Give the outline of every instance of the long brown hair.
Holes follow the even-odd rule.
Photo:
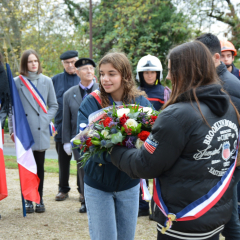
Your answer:
[[[35,55],[38,60],[38,72],[37,72],[38,74],[42,73],[42,69],[39,57],[37,53],[37,52],[32,49],[31,49],[24,51],[21,57],[20,66],[20,74],[26,76],[28,76],[28,59],[29,55],[33,54],[34,55]]]
[[[212,57],[211,53],[205,45],[199,41],[194,41],[192,42],[185,43],[176,47],[169,52],[168,58],[170,61],[170,74],[172,85],[172,92],[170,98],[167,103],[163,107],[163,109],[172,104],[176,103],[179,99],[180,95],[184,94],[185,99],[188,99],[192,104],[192,100],[196,101],[198,108],[202,117],[208,126],[209,126],[200,108],[199,102],[198,98],[196,94],[196,89],[201,86],[212,84],[217,84],[221,85],[215,67]],[[234,105],[230,99],[230,103],[233,105],[239,120],[239,113]]]
[[[135,97],[142,95],[146,97],[146,93],[138,89],[137,88],[135,81],[134,81],[130,62],[124,53],[116,52],[109,52],[101,59],[98,66],[100,72],[100,68],[102,64],[105,64],[110,63],[121,75],[122,79],[122,83],[124,87],[124,92],[122,98],[122,102],[127,103],[135,102]],[[99,87],[101,95],[102,104],[103,108],[109,106],[110,102],[109,103],[108,93],[106,93],[102,85],[100,79],[99,83]]]

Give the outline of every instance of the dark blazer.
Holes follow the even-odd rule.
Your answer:
[[[78,85],[80,81],[80,78],[75,74],[69,75],[64,69],[64,72],[56,75],[52,78],[53,84],[55,91],[58,104],[59,107],[54,119],[54,125],[58,133],[58,134],[55,135],[54,140],[57,142],[62,142],[62,131],[63,111],[63,94],[72,87]]]
[[[64,93],[63,98],[63,112],[62,133],[62,143],[69,143],[72,138],[76,136],[77,132],[77,121],[78,111],[82,101],[82,97],[80,92],[79,85],[78,85],[71,87],[69,90]],[[97,89],[99,85],[95,82],[91,90],[93,91]]]

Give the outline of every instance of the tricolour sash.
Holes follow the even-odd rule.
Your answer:
[[[214,206],[221,198],[227,189],[231,181],[236,166],[237,160],[239,141],[240,135],[239,135],[235,159],[234,163],[232,164],[222,177],[220,181],[206,194],[200,198],[196,200],[187,206],[179,212],[175,214],[169,213],[168,209],[163,200],[161,194],[161,190],[160,186],[159,179],[155,178],[153,181],[153,198],[156,204],[162,212],[166,217],[165,227],[162,228],[162,235],[172,226],[172,221],[187,221],[194,220],[202,216]]]
[[[43,98],[37,89],[31,82],[32,81],[30,81],[23,76],[21,74],[19,77],[23,83],[32,95],[33,97],[45,113],[47,113],[47,110],[45,102]]]
[[[38,104],[40,106],[44,113],[47,113],[47,109],[46,104],[43,97],[42,96],[38,90],[28,79],[21,75],[19,75],[19,77],[20,79],[29,91]],[[50,121],[49,128],[50,132],[50,136],[55,136],[57,133],[55,129],[54,124],[51,122]]]
[[[140,185],[142,192],[142,200],[149,201],[151,200],[151,196],[148,189],[146,182],[146,180],[144,179],[140,179]]]
[[[100,105],[101,107],[102,103],[100,96],[100,91],[98,90],[96,90],[90,93],[90,95],[92,95]]]

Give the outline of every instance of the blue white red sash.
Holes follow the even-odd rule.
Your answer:
[[[148,189],[146,182],[146,180],[144,179],[140,179],[140,185],[142,192],[142,200],[149,201],[151,200],[151,196]]]
[[[32,95],[33,97],[45,113],[47,113],[47,108],[45,102],[43,98],[37,89],[31,82],[32,81],[30,81],[23,76],[21,74],[19,77],[20,79]]]
[[[218,183],[206,194],[200,198],[190,204],[183,209],[179,212],[175,214],[169,213],[168,209],[163,200],[161,194],[161,190],[160,186],[159,179],[155,178],[153,181],[153,198],[156,204],[162,212],[166,217],[165,227],[161,229],[163,234],[172,226],[172,221],[187,221],[194,220],[202,216],[214,206],[221,198],[227,189],[231,181],[236,166],[237,160],[238,148],[238,144],[237,146],[235,160],[233,164],[229,168]],[[239,138],[238,141],[239,144]]]
[[[19,75],[20,80],[21,80],[26,87],[32,95],[33,97],[39,105],[44,112],[45,113],[47,113],[47,109],[46,104],[44,99],[38,90],[28,79],[21,75]],[[54,124],[51,122],[50,121],[49,128],[50,132],[50,136],[55,136],[57,133],[55,129]]]
[[[54,125],[52,121],[51,121],[49,125],[50,136],[54,136],[58,133],[57,132]]]

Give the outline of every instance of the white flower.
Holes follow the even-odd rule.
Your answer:
[[[153,109],[149,107],[144,107],[142,108],[144,113],[145,112],[148,113],[146,114],[150,116],[153,111]]]
[[[136,142],[135,147],[138,149],[140,149],[144,142],[145,141],[142,141],[139,137]]]
[[[92,137],[96,134],[98,134],[97,131],[93,130],[91,130],[88,132],[88,136],[91,137]]]
[[[117,115],[120,119],[125,113],[126,117],[127,115],[130,111],[130,109],[128,108],[120,108],[122,109],[118,109],[117,111]]]
[[[102,130],[101,133],[105,138],[109,135],[109,131],[105,130]]]
[[[138,123],[133,119],[129,119],[126,121],[126,125],[129,127],[137,127]]]

